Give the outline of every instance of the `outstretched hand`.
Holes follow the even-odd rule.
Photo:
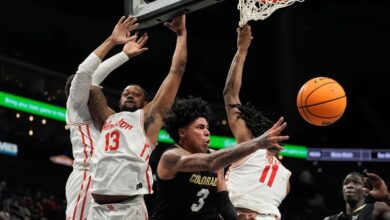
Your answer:
[[[367,173],[365,178],[365,182],[373,186],[373,189],[371,190],[367,189],[367,191],[369,191],[370,196],[371,196],[376,199],[383,201],[385,201],[389,199],[389,193],[387,189],[387,187],[385,183],[381,177],[373,173]]]
[[[131,58],[139,55],[148,50],[148,48],[144,47],[147,41],[148,41],[148,37],[147,33],[144,33],[141,37],[137,39],[138,35],[138,32],[137,32],[132,39],[125,44],[123,48],[123,50],[129,58]]]
[[[184,14],[177,17],[173,18],[171,22],[166,22],[163,24],[178,35],[182,35],[186,30],[186,18],[185,14]]]
[[[247,50],[249,47],[253,38],[252,36],[251,27],[249,24],[246,24],[242,27],[237,28],[237,48],[240,50]]]
[[[136,29],[139,25],[139,23],[136,23],[137,19],[136,17],[130,16],[126,19],[125,20],[125,16],[122,16],[114,28],[114,29],[111,35],[112,40],[117,44],[124,44],[137,37],[135,36],[131,36],[130,32]]]
[[[261,148],[266,149],[270,148],[276,151],[280,151],[284,149],[280,144],[280,142],[284,141],[289,139],[289,136],[285,136],[281,135],[281,133],[285,128],[287,125],[286,121],[285,123],[283,117],[280,117],[278,121],[268,130],[262,135],[256,138],[260,143],[261,144]]]

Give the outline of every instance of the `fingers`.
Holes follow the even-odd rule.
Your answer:
[[[280,127],[283,122],[284,118],[282,117],[280,117],[278,121],[269,129],[261,136],[267,135],[272,132],[273,132]]]
[[[273,129],[275,133],[278,134],[280,133],[286,128],[287,124],[288,123],[284,122],[284,117],[280,117],[279,119],[274,125],[271,129],[272,131]]]
[[[122,25],[130,32],[138,28],[139,24],[138,22],[137,24],[137,18],[132,16],[130,16],[125,20],[124,20],[122,24],[120,25]]]
[[[285,149],[284,148],[284,147],[277,143],[277,144],[272,145],[268,148],[271,149],[272,151],[279,152]]]
[[[134,24],[133,24],[128,27],[127,26],[128,31],[132,31],[138,28],[139,24],[140,23],[136,23]]]
[[[136,31],[134,34],[134,35],[136,38],[132,41],[136,42],[137,38],[138,40],[139,31]]]
[[[185,19],[185,14],[183,14],[178,16],[174,18],[173,17],[173,22],[176,22],[174,21],[179,22],[183,22]]]
[[[121,25],[125,19],[125,16],[122,16],[117,23],[117,25]]]
[[[127,42],[131,41],[135,41],[137,37],[138,36],[133,35],[135,36],[128,36]]]
[[[281,126],[284,120],[283,116],[282,118],[281,116],[278,120],[269,130],[273,130],[276,129],[276,128]]]
[[[168,22],[164,22],[164,26],[169,27],[167,28],[171,28],[172,24],[173,23]]]
[[[284,121],[284,117],[280,117],[276,123],[275,124],[276,126],[280,126],[283,122]]]
[[[146,52],[148,49],[149,48],[143,48],[139,50],[140,53],[139,54]]]
[[[275,133],[278,134],[280,133],[286,128],[287,124],[286,122],[282,122],[284,123],[275,129]]]
[[[245,24],[243,27],[243,30],[246,32],[251,32],[251,26],[249,24]]]
[[[136,17],[130,16],[125,20],[125,22],[124,23],[128,26],[130,26],[136,23],[137,19]]]
[[[288,135],[285,135],[281,136],[277,136],[277,142],[281,142],[285,141],[289,139],[289,136]]]
[[[120,27],[127,29],[128,31],[132,31],[139,27],[139,23],[137,23],[137,18],[132,16],[129,16],[129,17],[125,19],[125,16],[122,16],[119,21],[118,20],[117,26]]]
[[[382,180],[381,177],[380,177],[377,175],[373,173],[366,173],[367,177],[372,181],[377,181],[380,180],[378,181]]]
[[[146,44],[147,40],[148,42],[148,37],[147,33],[144,33],[143,36],[138,39],[137,44],[141,45],[139,46],[142,47]]]

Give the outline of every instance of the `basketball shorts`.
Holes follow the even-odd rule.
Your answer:
[[[92,202],[88,217],[88,220],[131,220],[148,220],[148,214],[144,200],[142,195],[141,195],[134,198],[118,203],[98,204],[92,200]]]
[[[88,213],[91,203],[92,197],[90,191],[92,186],[91,177],[89,170],[82,170],[74,169],[70,175],[67,181],[66,186],[66,197],[67,201],[66,218],[68,220],[87,220]]]

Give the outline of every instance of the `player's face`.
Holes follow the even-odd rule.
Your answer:
[[[193,153],[206,153],[208,150],[209,145],[210,141],[210,134],[207,120],[204,118],[197,118],[196,120],[186,127],[180,130],[179,135],[180,133],[180,140],[182,144],[187,146],[189,150]]]
[[[355,202],[366,199],[367,194],[363,178],[361,176],[357,175],[350,174],[344,179],[342,193],[343,191],[343,196],[346,202]]]
[[[119,106],[121,111],[135,111],[139,109],[144,107],[145,103],[146,105],[145,95],[142,89],[138,86],[134,85],[130,85],[125,88],[122,93]]]

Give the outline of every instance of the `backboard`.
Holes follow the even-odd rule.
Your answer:
[[[172,18],[184,13],[187,14],[194,11],[225,1],[226,0],[157,0],[152,2],[141,0],[125,0],[125,16],[131,15],[136,16],[140,25],[138,29],[142,29],[167,21]]]

